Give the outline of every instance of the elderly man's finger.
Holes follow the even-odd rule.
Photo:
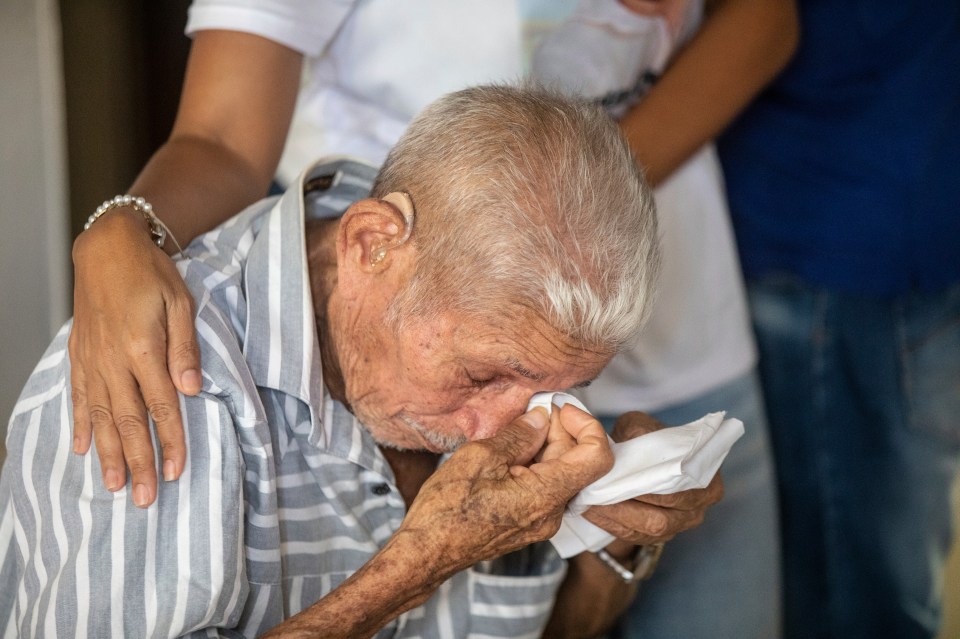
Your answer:
[[[537,475],[540,480],[548,484],[555,484],[570,492],[571,497],[584,487],[602,476],[612,468],[614,459],[607,437],[599,421],[571,404],[567,404],[559,410],[559,420],[564,429],[575,440],[575,445],[569,448],[556,458],[543,460],[531,466],[529,470]]]
[[[195,334],[193,306],[193,301],[182,282],[178,280],[177,296],[167,302],[167,361],[170,377],[178,390],[187,395],[196,395],[200,391],[202,383],[200,353]]]
[[[639,545],[669,541],[677,534],[698,525],[703,521],[704,510],[686,511],[663,508],[631,500],[607,506],[595,506],[585,511],[584,516],[587,520],[609,532],[618,538]]]
[[[658,495],[654,494],[638,496],[634,500],[660,507],[681,510],[702,510],[718,502],[722,499],[724,491],[721,477],[718,472],[707,487],[701,489],[694,489],[666,495]]]
[[[718,473],[706,488],[690,490],[668,495],[645,495],[613,505],[592,507],[583,514],[585,518],[619,538],[635,544],[657,543],[667,541],[677,534],[701,524],[707,509],[721,499],[723,494],[723,483]]]
[[[599,421],[589,414],[583,411],[572,404],[567,404],[559,409],[559,420],[565,431],[575,440],[576,444],[562,455],[559,460],[565,464],[575,466],[582,464],[596,466],[593,470],[600,473],[595,479],[609,471],[613,464],[613,457],[608,438]]]
[[[611,437],[615,442],[623,442],[664,428],[663,424],[653,417],[645,413],[634,411],[623,414],[617,418]]]
[[[560,410],[552,410],[550,416],[550,421],[546,441],[544,446],[533,459],[537,462],[548,461],[559,457],[576,445],[576,441],[560,422]]]

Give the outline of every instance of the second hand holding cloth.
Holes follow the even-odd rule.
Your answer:
[[[724,419],[724,412],[709,414],[685,425],[665,428],[621,443],[610,442],[616,461],[609,473],[585,488],[568,504],[560,529],[550,541],[562,558],[567,558],[585,551],[597,551],[613,541],[614,536],[583,518],[581,514],[591,506],[615,504],[645,494],[666,494],[706,487],[713,478],[732,446],[745,433],[742,421],[735,419]],[[553,406],[560,407],[568,402],[589,413],[579,400],[566,392],[537,393],[529,401],[528,410],[540,406],[551,412]]]

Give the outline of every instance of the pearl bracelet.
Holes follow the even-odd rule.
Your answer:
[[[180,245],[167,226],[155,215],[151,204],[141,197],[137,197],[127,194],[115,196],[111,199],[103,202],[88,218],[84,226],[84,230],[88,230],[99,218],[109,211],[114,209],[128,206],[140,213],[147,222],[152,239],[158,247],[163,248],[165,240],[169,237],[178,250],[182,252]]]

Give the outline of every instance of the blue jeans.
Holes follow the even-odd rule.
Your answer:
[[[757,374],[752,373],[687,402],[652,414],[665,424],[678,425],[698,419],[707,413],[722,410],[744,422],[745,434],[733,447],[721,469],[725,490],[724,499],[709,510],[703,525],[679,535],[667,544],[657,570],[650,580],[642,584],[640,592],[611,635],[614,639],[700,639],[775,639],[780,636],[780,568],[775,483],[763,404]]]
[[[939,625],[943,567],[952,536],[949,491],[960,466],[960,285],[936,295],[914,294],[891,300],[824,291],[781,276],[747,284],[761,355],[761,370],[776,459],[783,527],[786,636],[790,638],[930,638]]]

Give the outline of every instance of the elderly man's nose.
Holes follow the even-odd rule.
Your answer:
[[[524,413],[531,397],[534,393],[528,389],[516,387],[488,396],[483,406],[479,407],[480,423],[479,431],[483,437],[491,436],[514,419]]]

